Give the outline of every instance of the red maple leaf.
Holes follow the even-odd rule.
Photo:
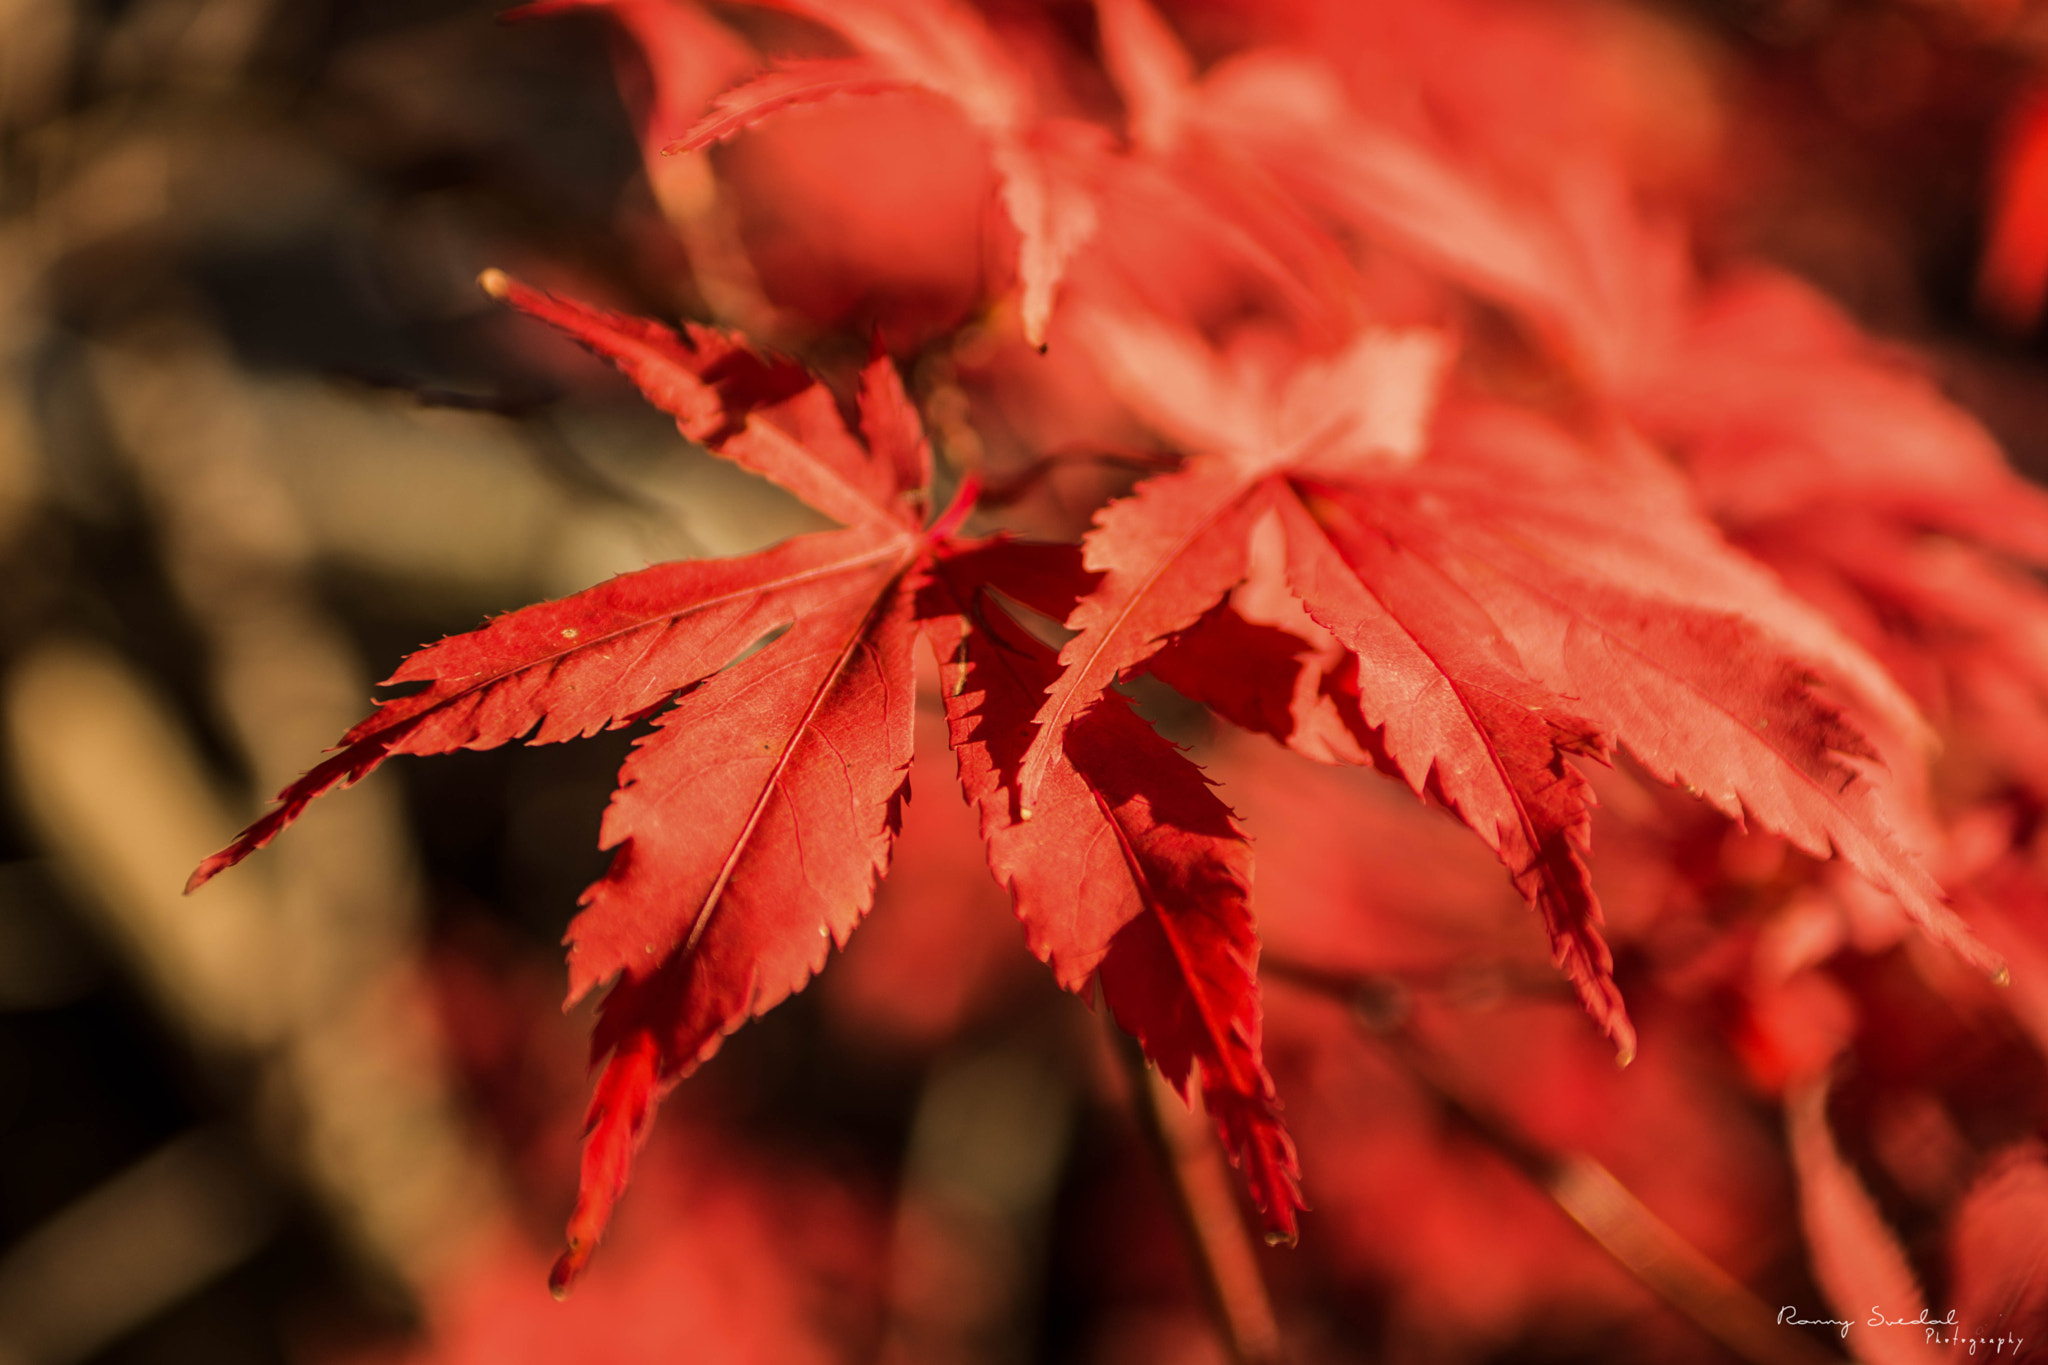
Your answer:
[[[626,761],[600,839],[615,855],[568,931],[571,1002],[609,981],[592,1047],[606,1062],[588,1112],[581,1190],[552,1283],[564,1290],[601,1237],[662,1095],[715,1052],[726,1035],[803,987],[867,912],[907,798],[913,734],[913,644],[925,632],[957,675],[948,703],[963,782],[1034,948],[1077,993],[1099,979],[1112,1011],[1185,1094],[1196,1063],[1211,1113],[1276,1235],[1293,1235],[1294,1159],[1260,1055],[1255,942],[1248,904],[1250,849],[1197,771],[1132,715],[1112,708],[1070,737],[1074,767],[1036,827],[1011,819],[1015,766],[1051,657],[983,598],[983,587],[1064,613],[1081,582],[1069,551],[1001,542],[964,550],[954,538],[975,497],[971,479],[945,513],[923,526],[933,462],[916,412],[886,356],[862,370],[855,438],[832,392],[797,368],[709,328],[671,329],[552,297],[490,271],[484,288],[610,360],[689,436],[845,524],[746,556],[660,565],[512,614],[413,654],[388,681],[427,686],[387,703],[343,737],[338,753],[283,791],[275,808],[192,874],[191,890],[271,840],[317,796],[360,779],[390,756],[563,740],[655,718]],[[1066,861],[1086,847],[1085,878]]]
[[[1604,758],[1618,741],[1655,777],[1694,792],[1732,819],[1750,819],[1819,857],[1837,853],[1892,894],[1931,932],[1990,970],[1997,963],[1945,905],[1940,888],[1891,833],[1860,763],[1877,759],[1861,732],[1810,685],[1817,670],[1908,725],[1913,711],[1869,659],[1725,545],[1662,465],[1625,438],[1580,438],[1533,415],[1457,397],[1428,425],[1442,343],[1425,333],[1366,332],[1336,357],[1300,356],[1284,368],[1215,354],[1200,337],[1133,314],[1087,317],[1102,364],[1133,409],[1194,456],[1184,471],[1150,480],[1098,514],[1084,562],[1105,577],[1065,622],[1072,631],[1018,781],[1027,809],[1066,758],[1061,739],[1117,679],[1141,668],[1170,641],[1218,629],[1217,605],[1255,575],[1280,576],[1320,630],[1265,658],[1315,672],[1314,686],[1295,689],[1295,724],[1282,736],[1318,758],[1349,757],[1328,741],[1333,718],[1353,730],[1354,751],[1443,803],[1482,837],[1545,919],[1558,961],[1625,1059],[1634,1049],[1585,860],[1592,792],[1571,758]],[[1254,561],[1254,531],[1276,524],[1283,547],[1276,563]],[[1226,683],[1197,694],[1230,715],[1243,708]],[[1275,728],[1264,709],[1245,717],[1248,728]]]
[[[718,96],[707,113],[663,149],[667,152],[694,150],[733,136],[789,107],[838,97],[924,90],[952,103],[985,142],[999,181],[1002,206],[1018,234],[1018,271],[1022,328],[1030,342],[1042,349],[1056,291],[1072,257],[1097,230],[1097,205],[1085,184],[1103,146],[1099,130],[1083,122],[1043,117],[1025,73],[978,14],[963,4],[895,0],[751,0],[756,4],[800,15],[835,32],[860,54],[854,58],[789,62],[767,69]]]

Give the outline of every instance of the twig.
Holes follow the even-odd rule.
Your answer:
[[[1134,1111],[1168,1178],[1186,1241],[1193,1254],[1217,1331],[1234,1365],[1279,1365],[1284,1359],[1279,1329],[1253,1244],[1236,1200],[1233,1183],[1221,1152],[1205,1121],[1190,1110],[1145,1058],[1135,1041],[1112,1030],[1131,1090]]]

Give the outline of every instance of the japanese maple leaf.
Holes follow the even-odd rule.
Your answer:
[[[1057,293],[1078,253],[1104,229],[1111,180],[1171,199],[1184,229],[1214,237],[1312,314],[1355,311],[1360,287],[1355,270],[1302,205],[1313,206],[1323,219],[1394,242],[1488,298],[1533,311],[1541,328],[1580,351],[1596,342],[1581,267],[1554,233],[1432,150],[1352,113],[1326,66],[1286,54],[1242,56],[1203,80],[1173,31],[1144,0],[1098,0],[1103,64],[1125,104],[1127,142],[1119,149],[1104,127],[1046,113],[1024,72],[980,16],[958,0],[751,0],[801,15],[835,31],[857,51],[855,57],[778,63],[718,96],[701,119],[666,150],[691,151],[731,137],[790,107],[841,97],[918,89],[947,100],[987,141],[1005,209],[1017,231],[1021,323],[1028,342],[1043,349]]]
[[[2048,564],[2048,495],[2013,471],[1983,425],[1943,396],[1925,367],[1863,335],[1844,314],[1810,287],[1775,272],[1751,268],[1663,305],[1683,320],[1663,347],[1645,348],[1619,395],[1633,419],[1683,462],[1703,507],[1734,539],[1878,655],[1933,709],[1953,747],[1978,750],[2004,783],[2040,790],[2048,739],[2039,716],[2048,688],[2048,603],[2032,570]]]
[[[1309,286],[1325,291],[1357,287],[1319,255],[1285,247],[1290,214],[1390,247],[1444,280],[1519,315],[1573,365],[1601,374],[1612,368],[1614,326],[1586,263],[1545,199],[1511,195],[1484,175],[1412,135],[1357,110],[1330,64],[1315,55],[1279,50],[1237,53],[1201,75],[1178,37],[1146,0],[1097,0],[1104,64],[1123,99],[1134,145],[1151,156],[1172,156],[1179,176],[1200,189],[1210,212],[1274,250]]]
[[[1543,213],[1514,202],[1431,148],[1355,113],[1326,65],[1289,53],[1240,55],[1201,79],[1175,33],[1144,0],[1097,0],[1103,64],[1125,104],[1127,147],[1116,150],[1105,128],[1046,114],[1028,79],[979,15],[957,0],[752,0],[808,18],[839,33],[857,57],[780,63],[724,93],[670,151],[693,150],[732,136],[795,104],[895,90],[923,90],[949,101],[987,140],[1007,213],[1017,230],[1022,326],[1030,343],[1043,347],[1056,293],[1076,255],[1103,227],[1106,180],[1132,180],[1139,164],[1168,173],[1161,187],[1181,197],[1191,227],[1228,241],[1288,293],[1318,300],[1339,313],[1355,305],[1356,273],[1302,206],[1328,221],[1396,245],[1479,295],[1526,313],[1568,352],[1603,360],[1609,333],[1582,264]]]
[[[1812,287],[1779,272],[1750,267],[1687,296],[1649,304],[1682,317],[1675,337],[1641,350],[1616,394],[1638,426],[1681,459],[1711,516],[1736,533],[1773,519],[1850,505],[1885,516],[1903,528],[1924,529],[1977,542],[2040,567],[2048,565],[2048,494],[2013,472],[1996,441],[1975,418],[1944,396],[1922,362],[1865,336],[1850,318]]]
[[[855,57],[779,63],[718,96],[703,117],[664,150],[692,151],[730,137],[791,106],[838,97],[921,90],[951,102],[987,143],[1005,211],[1017,231],[1021,321],[1028,342],[1042,349],[1058,286],[1071,259],[1097,229],[1097,205],[1086,183],[1103,150],[1099,131],[1081,121],[1043,118],[1026,75],[973,8],[955,0],[754,0],[756,4],[795,13],[833,30],[857,51]]]
[[[1349,113],[1329,71],[1313,62],[1273,53],[1237,61],[1211,79],[1195,81],[1192,61],[1166,24],[1141,0],[1104,0],[1098,7],[1104,64],[1126,105],[1127,145],[1119,149],[1108,128],[1047,112],[1025,69],[977,11],[955,0],[750,0],[754,4],[799,15],[833,31],[854,49],[854,56],[777,61],[718,95],[662,149],[688,153],[727,140],[792,107],[845,97],[916,91],[947,101],[986,142],[1006,215],[1016,229],[1020,319],[1027,341],[1043,349],[1056,297],[1078,253],[1104,229],[1117,183],[1160,201],[1122,226],[1140,244],[1162,210],[1255,268],[1309,317],[1355,313],[1360,287],[1354,268],[1301,204],[1313,205],[1323,218],[1394,241],[1491,299],[1534,308],[1542,328],[1590,345],[1579,265],[1541,224],[1421,145]],[[688,64],[619,10],[655,70]],[[560,10],[565,0],[550,0],[520,13]],[[696,92],[701,86],[679,78],[663,84]],[[624,0],[575,0],[582,5],[621,5]]]
[[[1944,904],[1938,886],[1893,836],[1856,762],[1876,759],[1863,735],[1808,685],[1815,668],[1854,690],[1870,709],[1911,718],[1912,708],[1868,658],[1724,544],[1667,469],[1627,440],[1593,446],[1531,415],[1462,399],[1429,419],[1446,347],[1433,334],[1368,331],[1338,355],[1278,365],[1257,352],[1226,358],[1191,333],[1134,315],[1099,312],[1084,320],[1108,375],[1137,412],[1193,456],[1183,471],[1149,480],[1101,512],[1085,542],[1085,566],[1104,575],[1065,623],[1072,631],[1018,779],[1025,810],[1067,760],[1061,740],[1118,679],[1142,667],[1172,639],[1217,628],[1216,606],[1255,575],[1254,533],[1280,535],[1277,571],[1323,637],[1341,647],[1316,687],[1301,692],[1285,738],[1318,757],[1344,757],[1327,741],[1332,717],[1352,729],[1356,752],[1446,805],[1489,845],[1545,919],[1558,962],[1625,1059],[1634,1048],[1585,859],[1592,792],[1570,758],[1604,758],[1617,740],[1655,777],[1694,792],[1731,818],[1752,820],[1819,857],[1835,852],[1895,896],[1930,932],[1989,969],[1996,962]],[[1223,673],[1195,694],[1251,728],[1275,729],[1270,708],[1247,708],[1245,690]],[[1315,663],[1316,640],[1275,627],[1268,639],[1283,656]]]
[[[609,981],[592,1046],[605,1063],[591,1102],[579,1197],[552,1283],[564,1290],[601,1236],[661,1097],[743,1023],[801,989],[868,910],[907,796],[914,718],[913,643],[923,630],[954,652],[983,648],[963,611],[986,581],[1020,602],[1072,603],[1077,576],[1024,549],[957,556],[951,538],[973,502],[972,481],[947,513],[922,526],[932,460],[918,417],[886,356],[861,372],[856,439],[831,392],[795,366],[706,327],[669,328],[558,299],[487,271],[486,290],[562,330],[619,368],[688,435],[844,524],[743,557],[654,565],[562,600],[521,609],[413,654],[389,681],[426,686],[387,703],[343,737],[339,752],[286,789],[276,807],[193,873],[192,889],[271,840],[317,796],[360,779],[391,756],[569,739],[655,717],[626,760],[600,836],[614,858],[568,930],[571,1002]],[[994,859],[1040,952],[1076,991],[1099,977],[1113,1010],[1184,1092],[1196,1062],[1217,1123],[1277,1234],[1293,1232],[1293,1159],[1259,1055],[1247,847],[1194,769],[1129,716],[1082,733],[1073,778],[1055,798],[1100,851],[1085,885],[1062,884],[1064,849],[1017,846],[987,811],[1008,799],[1006,759],[986,759],[1032,709],[1013,692],[978,690],[984,733],[962,712],[953,727],[971,800],[982,803]],[[934,606],[941,581],[962,606]]]

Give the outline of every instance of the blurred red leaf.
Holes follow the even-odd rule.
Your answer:
[[[2015,1357],[2026,1340],[2039,1343],[2048,1332],[2048,1162],[2036,1142],[2002,1152],[1972,1186],[1959,1205],[1950,1228],[1950,1260],[1957,1325],[1954,1334],[1958,1345],[1972,1338],[1985,1341],[2008,1338]]]
[[[1843,1337],[1859,1358],[1880,1365],[1912,1365],[1940,1358],[1918,1325],[1901,1326],[1927,1315],[1925,1295],[1895,1232],[1889,1227],[1858,1174],[1839,1151],[1828,1119],[1828,1083],[1823,1076],[1801,1086],[1786,1098],[1789,1143],[1799,1179],[1801,1220],[1806,1231],[1814,1276],[1828,1297],[1835,1316],[1851,1324]]]

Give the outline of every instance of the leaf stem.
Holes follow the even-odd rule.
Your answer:
[[[1285,1358],[1277,1322],[1253,1242],[1236,1199],[1234,1181],[1206,1119],[1189,1108],[1146,1059],[1135,1040],[1109,1026],[1130,1088],[1133,1111],[1169,1182],[1186,1241],[1196,1263],[1213,1322],[1233,1365],[1281,1365]]]

